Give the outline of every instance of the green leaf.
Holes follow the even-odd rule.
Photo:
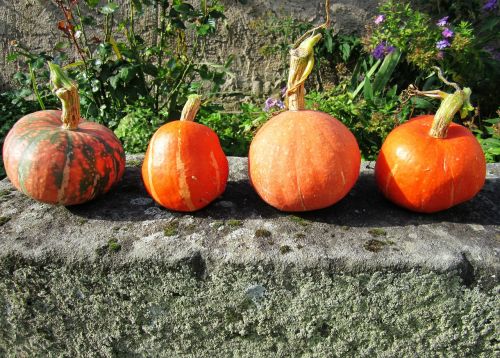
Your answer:
[[[114,13],[119,7],[119,6],[117,3],[111,2],[101,7],[100,11],[102,14],[109,15]]]
[[[342,59],[345,61],[349,60],[350,54],[351,49],[349,44],[345,43],[343,43],[342,45],[341,43],[340,49],[342,53]]]
[[[331,33],[327,31],[326,33],[325,31],[324,44],[324,45],[328,53],[332,53],[333,49],[333,39]]]
[[[202,24],[204,25],[198,26],[196,30],[198,35],[203,36],[207,35],[211,29],[211,26],[207,24]]]
[[[19,53],[13,52],[12,53],[8,53],[7,57],[7,61],[9,62],[13,62],[13,61],[17,60],[17,59],[20,55]]]
[[[369,78],[368,75],[365,79],[363,87],[363,94],[365,98],[367,101],[371,101],[373,98],[373,94],[374,92]]]
[[[91,26],[96,24],[94,17],[88,16],[83,16],[82,15],[81,20],[83,24],[83,25],[87,26]]]
[[[85,0],[85,2],[89,7],[94,8],[99,4],[99,0]]]
[[[132,2],[136,10],[139,14],[142,14],[143,11],[142,4],[141,0],[132,0]]]
[[[401,55],[400,49],[396,49],[385,57],[383,62],[375,77],[373,85],[373,93],[380,93],[385,87],[390,80],[395,69],[399,62]]]
[[[193,6],[187,3],[182,3],[178,5],[174,5],[173,8],[179,13],[187,15],[192,13],[194,9]]]
[[[119,75],[117,75],[109,77],[109,82],[112,88],[115,89],[118,87],[118,82],[119,84],[120,79]]]
[[[366,78],[370,78],[377,69],[381,63],[381,60],[377,60],[375,63],[365,75],[365,80],[366,82]],[[358,87],[356,89],[352,94],[352,97],[355,98],[363,88],[365,84],[365,82],[361,83],[360,83]]]

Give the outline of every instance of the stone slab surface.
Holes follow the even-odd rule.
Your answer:
[[[500,164],[488,165],[488,175],[486,184],[478,196],[471,201],[441,213],[430,215],[416,214],[397,207],[385,200],[376,188],[373,176],[373,163],[363,163],[360,179],[348,196],[332,207],[318,211],[296,215],[278,211],[264,203],[252,189],[247,178],[247,158],[230,158],[230,179],[225,193],[208,207],[196,213],[188,214],[173,212],[160,207],[149,198],[140,179],[141,155],[128,158],[128,167],[123,181],[108,194],[90,203],[72,207],[56,207],[36,202],[14,190],[7,178],[0,182],[0,214],[2,221],[0,228],[0,260],[11,255],[42,262],[90,263],[103,260],[114,266],[154,259],[170,265],[194,259],[202,269],[210,271],[210,266],[224,264],[266,264],[315,268],[332,272],[353,273],[383,271],[405,272],[415,269],[429,270],[441,273],[456,271],[467,285],[493,286],[498,282],[500,238]]]
[[[145,192],[140,179],[141,157],[129,157],[125,179],[109,194],[91,203],[71,208],[57,207],[37,203],[14,190],[7,179],[0,182],[0,357],[303,357],[496,357],[499,351],[500,300],[498,280],[499,218],[499,165],[489,165],[487,183],[478,197],[467,203],[437,215],[419,215],[401,209],[387,202],[376,190],[370,163],[364,163],[360,180],[346,198],[331,208],[298,216],[280,212],[262,203],[246,180],[246,158],[230,158],[230,180],[225,194],[205,209],[193,214],[174,213],[155,205]]]

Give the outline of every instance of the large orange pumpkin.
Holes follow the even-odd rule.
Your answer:
[[[430,213],[443,210],[473,198],[480,190],[485,182],[486,168],[485,156],[478,142],[468,129],[451,121],[456,112],[469,102],[470,90],[464,88],[451,95],[438,91],[420,92],[421,94],[444,98],[443,104],[435,115],[426,115],[417,117],[394,129],[385,140],[376,163],[375,172],[378,187],[389,200],[412,211]]]
[[[220,145],[217,135],[209,128],[201,124],[193,122],[200,105],[200,96],[192,95],[188,100],[180,120],[170,122],[159,128],[150,141],[142,168],[142,176],[147,191],[156,202],[165,207],[173,210],[187,212],[195,211],[206,206],[224,192],[228,177],[228,161]]]
[[[304,82],[311,70],[314,59],[313,48],[322,36],[318,34],[307,38],[295,49],[291,51],[291,66],[288,84],[287,101],[290,110],[279,114],[268,121],[257,133],[251,144],[249,152],[249,175],[252,185],[263,200],[277,209],[285,211],[307,211],[327,207],[341,200],[351,189],[359,176],[361,156],[355,137],[343,124],[326,113],[304,110]]]
[[[42,202],[61,205],[74,205],[88,201],[108,191],[123,175],[125,167],[125,155],[120,142],[110,129],[96,123],[87,122],[80,118],[78,90],[57,65],[50,64],[51,76],[57,95],[62,100],[63,110],[46,110],[33,113],[23,117],[12,127],[5,140],[3,150],[4,165],[8,177],[15,187],[27,195]]]

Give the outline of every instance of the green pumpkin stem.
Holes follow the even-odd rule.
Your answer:
[[[194,121],[195,117],[201,106],[201,96],[199,95],[194,94],[188,96],[188,99],[182,110],[180,121]]]
[[[64,129],[73,130],[77,129],[81,119],[80,114],[80,100],[77,86],[60,67],[56,64],[49,62],[50,76],[50,80],[53,87],[53,91],[61,101],[62,107],[62,114],[61,121],[62,119]]]
[[[322,34],[315,34],[317,30],[329,28],[330,22],[329,10],[330,6],[330,1],[326,0],[325,5],[326,15],[326,19],[325,23],[310,30],[303,34],[295,43],[290,51],[290,68],[287,86],[286,99],[285,101],[289,110],[301,110],[305,109],[305,102],[304,98],[306,93],[304,84],[314,67],[314,47],[322,38]]]
[[[456,113],[460,112],[461,118],[465,118],[469,112],[474,110],[474,107],[470,104],[471,89],[466,87],[462,89],[455,83],[450,82],[445,79],[440,68],[436,67],[439,79],[446,84],[455,88],[457,90],[452,94],[437,90],[431,91],[420,91],[416,90],[415,94],[432,98],[437,98],[442,100],[442,102],[436,113],[430,130],[429,135],[436,138],[446,138],[449,127]]]

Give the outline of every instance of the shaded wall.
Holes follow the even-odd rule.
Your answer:
[[[220,27],[219,37],[212,39],[206,54],[208,60],[215,62],[223,62],[230,53],[235,56],[232,69],[236,76],[224,86],[225,91],[238,91],[249,93],[259,91],[268,92],[278,87],[283,79],[281,74],[277,71],[280,66],[280,60],[276,57],[262,55],[259,49],[273,39],[263,38],[262,33],[255,25],[260,20],[271,14],[282,17],[291,15],[301,20],[317,24],[323,21],[324,9],[324,0],[303,1],[291,0],[266,1],[262,0],[223,0],[226,10],[227,19]],[[62,17],[59,11],[51,0],[22,0],[16,1],[0,0],[0,64],[4,70],[0,72],[0,89],[7,88],[15,82],[12,77],[18,68],[18,63],[7,63],[7,55],[10,49],[10,41],[15,40],[36,52],[43,51],[50,52],[54,45],[63,39],[62,33],[57,29],[57,23]],[[342,0],[334,2],[331,6],[334,28],[344,33],[361,32],[366,21],[374,14],[378,0]],[[138,28],[142,29],[142,35],[147,38],[154,27],[155,19],[154,13],[150,9],[141,18]],[[126,0],[119,0],[122,4]]]

